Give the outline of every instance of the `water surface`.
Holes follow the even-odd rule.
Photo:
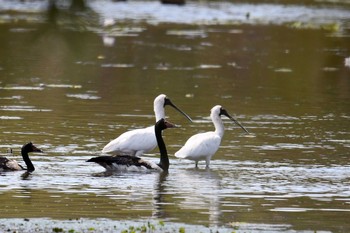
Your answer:
[[[349,156],[350,138],[349,128],[350,70],[345,61],[350,55],[349,25],[350,13],[348,3],[310,2],[303,4],[257,3],[253,1],[242,3],[219,2],[205,3],[190,2],[184,6],[164,6],[156,2],[131,1],[123,3],[101,2],[89,2],[85,11],[73,11],[62,5],[55,14],[48,12],[46,3],[34,1],[22,3],[0,1],[0,89],[0,154],[21,161],[20,147],[30,140],[45,153],[31,155],[36,170],[31,174],[17,172],[0,174],[0,201],[7,204],[0,207],[1,216],[0,229],[29,229],[38,222],[42,231],[49,230],[48,226],[59,226],[67,230],[93,227],[102,231],[125,230],[131,225],[141,225],[151,221],[161,233],[163,220],[167,230],[177,232],[181,226],[190,231],[261,232],[318,231],[349,232],[350,178]],[[166,109],[167,117],[182,128],[165,130],[164,136],[170,157],[171,167],[168,175],[153,173],[105,173],[103,168],[84,161],[100,154],[101,148],[124,131],[154,125],[153,100],[160,93],[166,93],[174,103],[194,119],[193,124],[171,108]],[[227,119],[224,120],[226,131],[220,148],[211,161],[211,166],[208,171],[202,161],[196,170],[193,162],[176,159],[173,155],[192,134],[214,129],[209,117],[210,108],[220,103],[251,132],[249,136]],[[158,153],[156,149],[146,158],[158,161]]]

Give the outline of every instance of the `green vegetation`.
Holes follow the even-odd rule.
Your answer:
[[[35,232],[71,233],[89,232],[94,233],[100,232],[131,233],[160,233],[164,232],[171,233],[200,232],[220,233],[222,231],[218,229],[213,229],[199,225],[188,225],[184,223],[177,223],[169,222],[167,223],[162,220],[156,221],[152,220],[138,221],[118,221],[102,219],[98,220],[90,219],[78,219],[61,220],[43,219],[19,219],[15,220],[16,224],[21,227],[12,230],[10,226],[6,228],[6,232],[26,232],[27,229],[31,229]],[[235,223],[228,228],[222,229],[224,232],[233,231],[238,229]],[[0,232],[5,229],[0,220]]]
[[[52,229],[52,231],[57,233],[58,232],[64,232],[62,228],[61,228],[56,227]]]
[[[121,233],[151,233],[156,231],[160,231],[165,225],[163,221],[159,221],[158,226],[155,225],[150,222],[147,222],[147,224],[142,225],[138,227],[133,226],[129,226],[127,230],[122,230]]]

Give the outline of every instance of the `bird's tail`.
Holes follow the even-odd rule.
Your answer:
[[[108,156],[97,156],[99,157],[94,157],[86,161],[87,162],[93,162],[97,163],[106,162],[108,160]]]
[[[180,158],[184,158],[187,156],[184,154],[176,152],[174,155],[175,157]]]

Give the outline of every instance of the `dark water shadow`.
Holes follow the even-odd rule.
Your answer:
[[[26,171],[21,175],[21,179],[24,180],[29,180],[33,177],[30,176],[32,176],[32,172],[30,171]]]

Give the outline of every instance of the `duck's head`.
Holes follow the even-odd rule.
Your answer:
[[[163,118],[161,119],[156,123],[155,127],[161,130],[164,130],[168,128],[172,128],[176,127],[176,125],[171,123]]]
[[[34,146],[32,142],[30,142],[22,146],[22,152],[24,152],[24,151],[28,153],[33,152],[44,152],[40,149],[38,149],[35,145]]]

